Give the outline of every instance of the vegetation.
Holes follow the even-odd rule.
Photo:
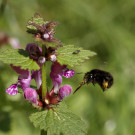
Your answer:
[[[101,89],[98,85],[94,86],[90,84],[82,87],[76,94],[68,97],[65,100],[69,107],[74,113],[82,118],[87,125],[88,135],[133,135],[135,131],[134,127],[135,123],[134,117],[135,113],[135,78],[135,65],[134,63],[135,55],[134,51],[135,47],[135,14],[134,10],[135,6],[135,2],[132,0],[127,1],[123,0],[108,0],[110,1],[102,0],[95,1],[93,0],[73,0],[75,1],[69,0],[47,0],[49,1],[41,0],[16,0],[0,0],[0,32],[4,32],[10,37],[17,38],[20,42],[21,46],[25,47],[28,42],[33,42],[33,37],[26,33],[26,28],[27,20],[32,17],[35,12],[38,12],[48,20],[56,20],[61,23],[56,28],[56,37],[64,43],[77,45],[77,46],[87,50],[91,50],[97,53],[96,56],[78,66],[74,67],[76,72],[87,72],[94,68],[110,71],[114,78],[114,84],[110,89],[103,93]],[[0,63],[0,135],[24,135],[35,135],[40,134],[39,129],[35,129],[28,119],[30,112],[34,111],[32,106],[25,101],[20,94],[13,97],[7,95],[5,91],[7,87],[15,82],[17,78],[17,74],[6,64]],[[83,78],[84,74],[77,74],[69,80],[65,78],[62,82],[66,84],[68,82],[74,90],[76,89]],[[10,48],[11,42],[0,42],[1,49]],[[51,81],[49,78],[46,83],[51,87]],[[47,77],[51,71],[48,67]]]

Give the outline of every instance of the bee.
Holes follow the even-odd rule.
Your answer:
[[[81,50],[76,50],[71,54],[78,54],[80,51]]]
[[[74,92],[74,93],[80,88],[84,85],[87,84],[92,83],[94,86],[96,83],[99,84],[103,91],[103,93],[106,89],[111,87],[113,83],[113,76],[108,72],[102,70],[96,69],[94,69],[89,72],[85,73],[83,80]]]

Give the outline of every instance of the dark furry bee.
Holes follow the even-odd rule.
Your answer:
[[[95,85],[96,83],[99,84],[103,91],[107,90],[106,89],[111,87],[113,83],[113,79],[112,75],[108,72],[102,70],[96,69],[94,69],[89,72],[85,73],[84,77],[82,82],[74,92],[75,93],[79,88],[85,84],[93,83],[91,84]]]
[[[72,53],[74,54],[78,54],[80,51],[81,50],[76,50]]]

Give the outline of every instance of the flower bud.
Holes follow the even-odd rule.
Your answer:
[[[44,56],[41,56],[38,58],[38,62],[41,64],[45,63],[46,60]]]
[[[46,39],[50,38],[49,37],[49,34],[47,33],[46,33],[42,36]]]
[[[71,94],[72,90],[72,87],[69,85],[66,85],[62,86],[59,90],[59,95],[61,99],[61,100],[67,96]]]
[[[63,76],[67,78],[70,78],[74,76],[75,72],[76,71],[72,70],[67,69],[67,70],[63,72]]]
[[[29,54],[32,59],[37,61],[38,59],[42,54],[42,50],[37,44],[33,43],[29,43],[28,45],[27,43],[26,50]]]
[[[24,92],[24,95],[25,99],[31,102],[36,104],[37,102],[37,93],[35,89],[30,88],[26,88]]]
[[[7,93],[10,95],[16,95],[18,92],[17,84],[15,84],[11,85],[8,89],[7,87],[6,92]]]
[[[37,38],[41,38],[41,36],[42,35],[38,34],[34,36]]]
[[[53,62],[55,62],[57,59],[56,55],[50,55],[50,60]]]

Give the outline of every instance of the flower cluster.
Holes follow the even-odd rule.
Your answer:
[[[54,29],[58,23],[58,22],[53,21],[47,22],[49,21],[46,21],[42,18],[41,17],[38,13],[35,13],[34,17],[39,19],[40,20],[44,21],[41,23],[43,23],[42,26],[40,21],[40,24],[36,23],[33,21],[34,19],[33,17],[32,20],[28,21],[28,26],[31,26],[35,28],[36,30],[33,31],[32,29],[32,31],[28,29],[27,32],[31,33],[32,35],[33,33],[36,39],[47,43],[47,42],[56,43],[60,45],[62,45],[60,41],[59,40],[54,38],[55,31]]]
[[[48,47],[45,45],[44,44],[45,49],[45,53],[43,53],[43,51],[38,45],[34,43],[30,43],[29,45],[28,43],[25,49],[29,54],[30,59],[32,59],[39,65],[40,69],[35,71],[33,69],[32,71],[21,69],[21,67],[18,67],[11,64],[12,69],[15,70],[18,75],[18,79],[16,83],[11,85],[6,91],[9,95],[16,95],[18,92],[18,87],[21,87],[23,91],[24,98],[29,101],[34,105],[38,107],[49,108],[50,105],[56,105],[63,100],[66,96],[70,95],[72,91],[72,87],[69,85],[67,85],[61,86],[62,82],[62,77],[70,78],[74,76],[75,73],[74,70],[69,70],[67,67],[67,65],[60,65],[57,60],[57,56],[55,54],[57,47],[53,48],[54,47]],[[38,33],[35,34],[35,37],[48,42],[55,42],[59,41],[57,40],[53,37],[54,33],[54,28],[57,23],[55,22],[50,22],[45,25],[41,26],[40,26],[36,24],[30,24],[34,26],[38,29]],[[49,91],[48,89],[44,98],[43,99],[42,92],[42,65],[48,61],[51,61],[52,63],[50,77],[52,81],[53,85],[52,89]],[[34,79],[36,83],[37,88],[35,89],[31,88],[31,80]]]

